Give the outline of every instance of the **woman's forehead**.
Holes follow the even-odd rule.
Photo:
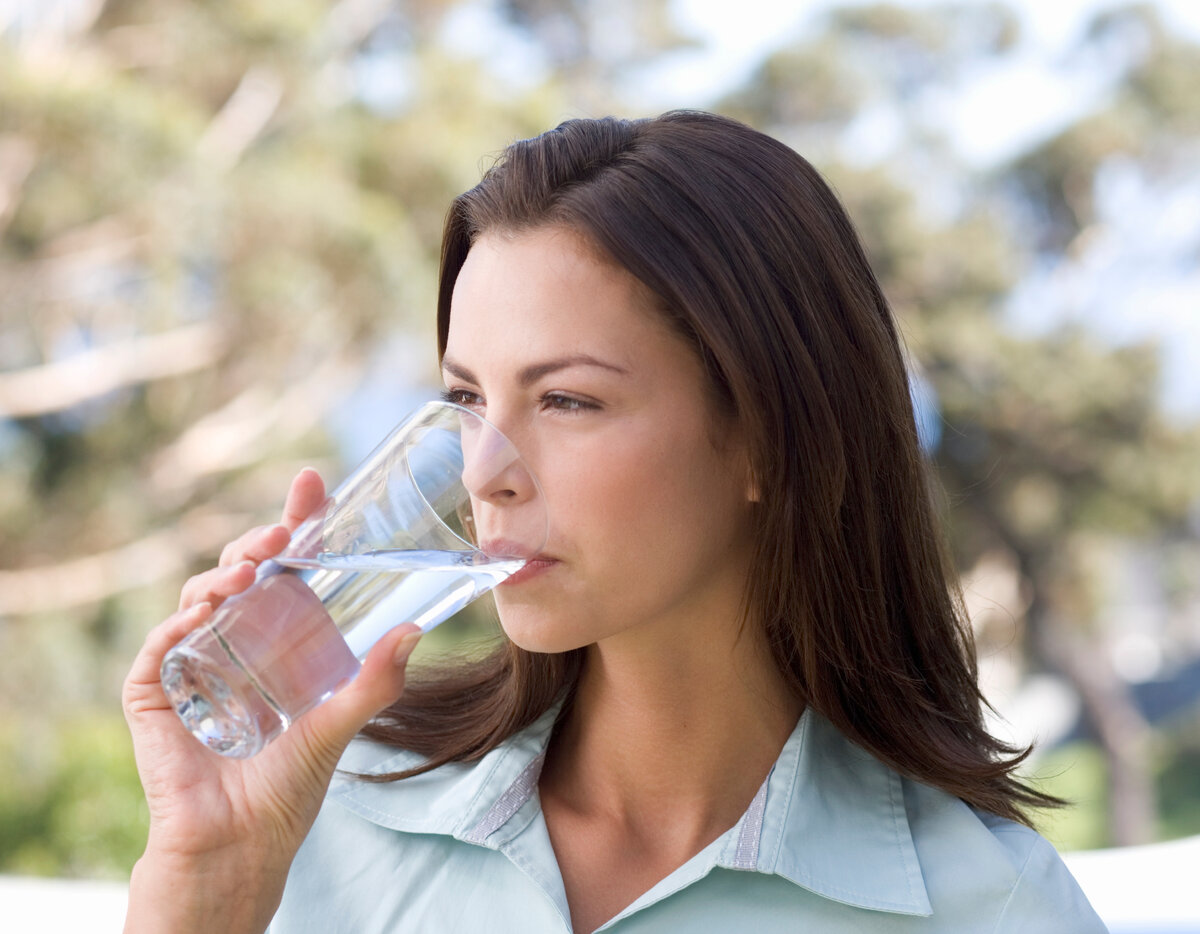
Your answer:
[[[526,232],[485,234],[473,245],[455,283],[449,323],[450,341],[470,330],[508,331],[530,328],[537,332],[561,329],[582,337],[597,337],[612,329],[637,332],[665,326],[658,302],[643,284],[622,267],[604,256],[573,230],[561,228],[540,228]]]

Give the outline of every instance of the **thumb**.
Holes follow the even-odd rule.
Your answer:
[[[307,731],[311,740],[337,758],[359,731],[375,714],[395,701],[403,692],[408,658],[423,634],[421,629],[412,623],[403,623],[385,634],[367,655],[358,674],[350,684],[327,701],[308,713],[302,720],[308,720]]]

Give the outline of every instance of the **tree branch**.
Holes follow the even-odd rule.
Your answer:
[[[357,362],[347,354],[333,354],[327,361],[281,393],[278,385],[265,382],[253,385],[222,407],[194,423],[170,445],[155,456],[151,465],[150,482],[153,489],[170,497],[190,488],[202,477],[254,463],[264,457],[270,449],[300,437],[322,419],[330,408],[341,400],[357,379]]]
[[[283,83],[277,75],[265,67],[255,66],[246,72],[236,88],[205,130],[196,147],[199,155],[223,169],[229,169],[237,163],[243,153],[260,134],[276,111],[283,97]]]
[[[68,609],[102,601],[118,594],[182,575],[197,557],[206,553],[213,553],[251,524],[251,518],[243,514],[214,514],[199,508],[183,516],[175,526],[156,531],[134,542],[95,554],[72,559],[58,564],[15,570],[0,571],[0,616],[33,614]]]
[[[29,138],[12,134],[0,136],[0,234],[4,231],[15,212],[21,188],[37,161],[37,151],[34,142]]]
[[[124,387],[195,371],[210,365],[221,352],[224,342],[216,325],[205,322],[153,335],[135,337],[125,341],[87,350],[61,361],[0,374],[0,414],[12,417],[31,417],[63,410]]]

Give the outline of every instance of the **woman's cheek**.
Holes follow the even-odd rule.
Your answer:
[[[631,446],[600,453],[580,466],[581,487],[588,492],[587,502],[600,508],[593,510],[599,520],[605,515],[629,517],[639,516],[660,500],[664,477],[656,461],[639,453]]]
[[[552,528],[560,528],[576,549],[598,558],[594,550],[601,547],[616,548],[621,552],[610,559],[639,550],[640,544],[654,537],[678,510],[672,500],[680,494],[677,481],[679,450],[666,430],[651,431],[627,422],[617,430],[598,432],[577,444],[560,445],[550,474],[541,478],[547,497]]]

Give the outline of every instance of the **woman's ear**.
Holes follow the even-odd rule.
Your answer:
[[[748,451],[743,450],[742,458],[745,481],[745,494],[747,502],[758,503],[762,501],[762,491],[755,468],[752,463]]]
[[[733,469],[741,474],[743,478],[745,500],[750,503],[757,503],[762,501],[761,488],[751,458],[749,447],[742,429],[737,427],[733,436],[736,447],[736,452]]]
[[[755,503],[760,503],[762,498],[760,486],[752,468],[748,467],[746,473],[746,498],[748,502]]]

